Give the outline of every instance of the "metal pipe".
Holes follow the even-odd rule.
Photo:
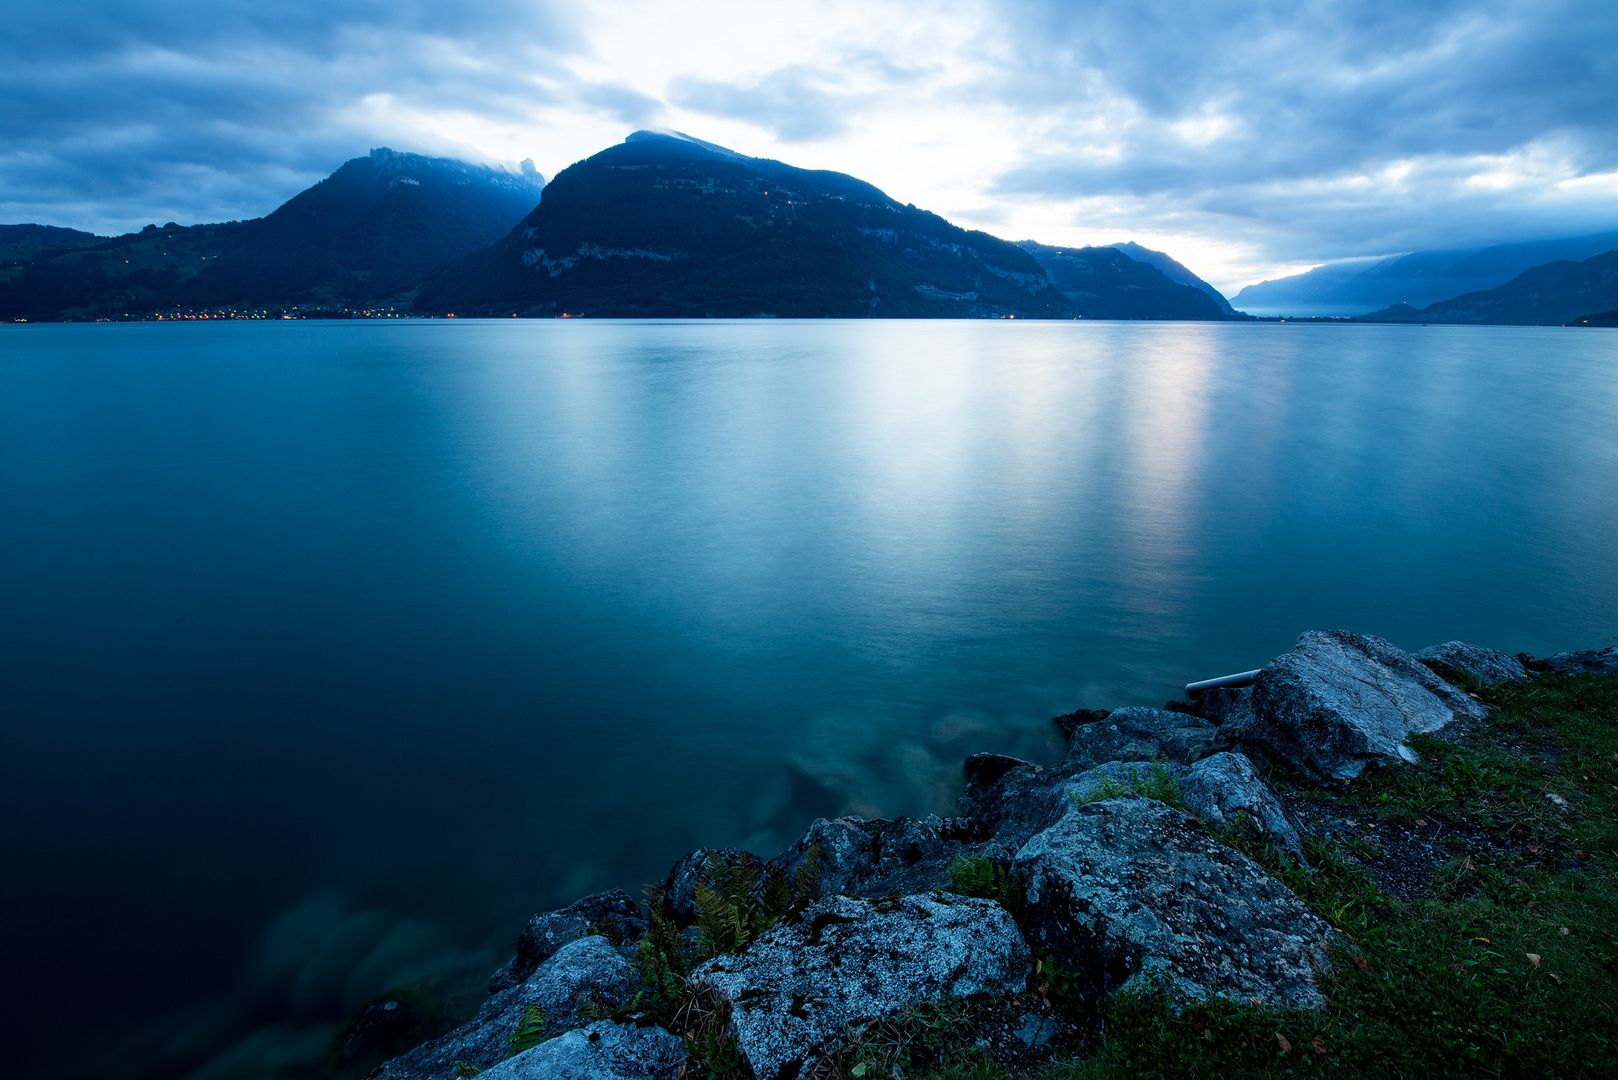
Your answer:
[[[1245,687],[1251,685],[1262,668],[1246,672],[1190,683],[1185,686],[1187,696],[1194,697],[1208,690],[1216,688],[1229,688]]]

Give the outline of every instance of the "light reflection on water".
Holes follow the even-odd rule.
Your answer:
[[[1611,536],[1618,519],[1618,339],[1603,331],[1293,325],[952,323],[569,323],[341,324],[7,328],[0,338],[0,684],[5,687],[4,848],[7,969],[37,992],[10,1017],[21,1054],[77,1029],[58,1007],[87,965],[145,989],[113,1006],[92,1072],[179,1074],[208,1061],[208,1079],[297,1068],[343,1010],[402,977],[482,970],[499,959],[525,914],[603,887],[638,886],[702,843],[778,851],[815,815],[947,812],[967,753],[1056,754],[1048,717],[1079,706],[1159,704],[1186,680],[1258,666],[1307,628],[1361,628],[1411,649],[1457,636],[1514,652],[1597,646],[1618,630]]]

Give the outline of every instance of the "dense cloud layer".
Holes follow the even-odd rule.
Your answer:
[[[923,206],[1060,243],[1132,235],[1178,237],[1234,268],[1618,228],[1618,8],[1602,0],[1439,2],[1320,0],[1312,3],[1026,0],[918,4],[821,0],[776,11],[720,0],[697,9],[621,0],[566,5],[506,0],[254,4],[93,0],[70,8],[0,0],[8,31],[0,45],[0,218],[109,229],[150,220],[204,220],[256,215],[371,145],[501,160],[533,155],[547,174],[636,127],[667,123],[750,151],[862,174]]]

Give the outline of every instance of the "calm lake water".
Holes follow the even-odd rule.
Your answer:
[[[1532,653],[1603,646],[1618,627],[1618,332],[1545,328],[977,322],[522,322],[12,326],[0,330],[0,892],[7,1058],[27,1076],[291,1076],[311,1067],[337,1018],[399,981],[497,967],[527,914],[609,886],[637,889],[695,846],[736,844],[773,855],[816,816],[946,813],[967,753],[1056,756],[1049,717],[1076,707],[1163,703],[1185,681],[1259,666],[1311,627],[1368,630],[1411,649],[1453,638]]]

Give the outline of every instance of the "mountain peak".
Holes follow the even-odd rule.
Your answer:
[[[750,162],[755,159],[729,149],[673,129],[640,129],[629,134],[625,139],[625,143],[649,142],[659,140],[666,140],[684,143],[705,150],[718,157],[737,162]]]

